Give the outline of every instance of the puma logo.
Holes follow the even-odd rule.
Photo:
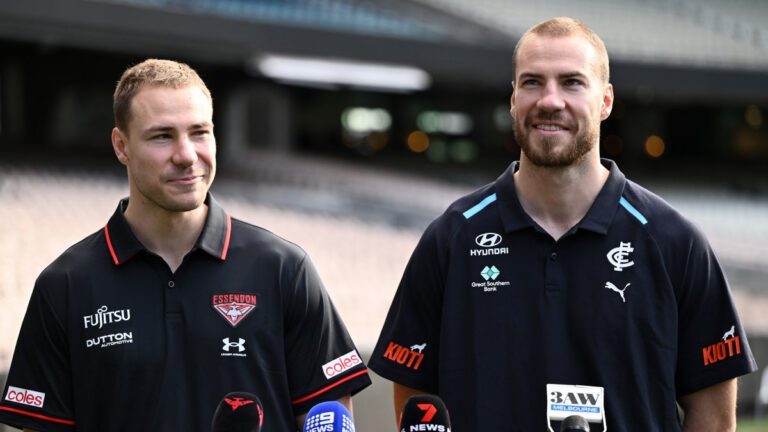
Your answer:
[[[624,292],[631,284],[632,283],[627,283],[623,289],[619,289],[617,286],[610,282],[606,282],[605,288],[616,292],[621,296],[622,300],[624,303],[626,302]]]
[[[413,351],[417,351],[420,353],[424,352],[423,351],[423,349],[425,349],[427,344],[425,343],[424,343],[420,345],[413,345],[409,348]]]
[[[733,338],[735,335],[735,325],[732,325],[730,329],[723,335],[722,340],[724,341],[729,338]]]

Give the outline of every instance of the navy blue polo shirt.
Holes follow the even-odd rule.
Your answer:
[[[456,432],[545,430],[547,426],[547,384],[604,387],[604,410],[608,431],[680,430],[676,407],[678,397],[757,369],[735,309],[727,283],[717,259],[701,232],[660,198],[627,179],[612,161],[602,160],[611,174],[583,220],[556,241],[525,213],[515,193],[513,173],[518,169],[515,162],[493,183],[456,201],[428,227],[411,257],[368,366],[383,377],[409,387],[436,394],[445,399]]]
[[[209,431],[214,411],[222,396],[235,390],[257,394],[264,406],[264,431],[296,431],[295,416],[307,412],[314,404],[357,392],[370,384],[368,372],[305,251],[261,228],[230,217],[209,194],[207,219],[197,244],[174,273],[160,257],[147,250],[133,234],[123,215],[128,201],[123,199],[106,227],[73,246],[46,268],[38,278],[24,319],[0,405],[0,423],[44,431]]]

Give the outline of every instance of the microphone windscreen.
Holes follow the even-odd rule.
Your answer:
[[[561,422],[560,432],[590,432],[589,422],[584,418],[578,415],[571,415],[563,420],[562,424]]]
[[[244,392],[230,392],[219,403],[214,414],[212,425],[212,432],[260,432],[262,427],[264,415],[263,411],[263,407],[258,397],[250,393]]]
[[[451,425],[448,411],[444,403],[438,396],[432,395],[415,395],[408,399],[402,411],[400,425],[400,432],[432,431],[437,432],[450,432]]]
[[[355,428],[352,416],[345,406],[338,402],[334,401],[329,401],[320,403],[311,408],[307,415],[304,423],[303,432],[355,432]]]

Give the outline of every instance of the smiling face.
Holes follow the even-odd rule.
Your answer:
[[[535,165],[543,167],[566,167],[582,161],[589,152],[594,152],[595,160],[599,160],[597,153],[600,123],[609,116],[614,98],[612,86],[600,77],[598,56],[594,47],[584,38],[577,34],[557,37],[528,34],[520,46],[516,56],[516,73],[511,104],[511,111],[515,127],[515,137],[522,150],[521,159],[527,159]]]
[[[197,209],[202,205],[215,175],[216,167],[215,154],[216,150],[212,119],[212,104],[206,94],[197,86],[191,85],[178,88],[162,86],[144,86],[132,99],[130,107],[130,120],[125,131],[114,127],[112,135],[113,146],[119,159],[127,168],[129,180],[131,202],[146,208],[151,207],[169,212],[184,212]]]

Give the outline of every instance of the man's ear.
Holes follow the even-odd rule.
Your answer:
[[[512,86],[512,93],[510,99],[510,114],[514,117],[515,101],[516,96],[515,91],[515,82],[513,81],[511,82]]]
[[[124,134],[118,127],[113,127],[111,135],[112,146],[117,158],[123,165],[127,165],[129,158],[127,140]]]
[[[608,83],[605,87],[602,100],[601,113],[600,117],[601,121],[606,120],[610,115],[612,111],[614,99],[614,93],[612,84]]]

